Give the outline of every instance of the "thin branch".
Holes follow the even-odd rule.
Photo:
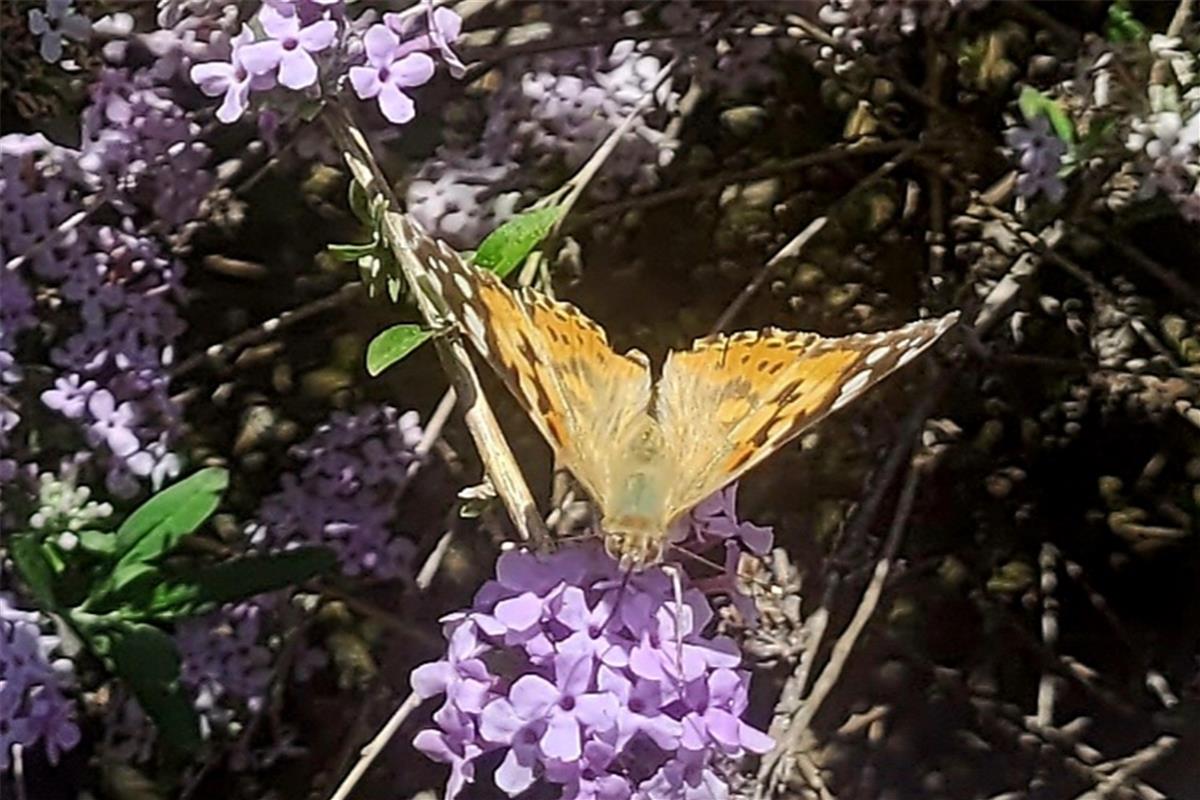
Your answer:
[[[175,380],[205,364],[219,365],[230,358],[234,353],[274,337],[281,331],[298,323],[347,303],[360,297],[362,286],[361,282],[353,281],[342,285],[332,292],[295,308],[283,311],[278,315],[216,344],[209,346],[202,351],[178,363],[171,371],[171,379]]]
[[[568,231],[586,227],[598,220],[619,215],[631,210],[649,208],[709,192],[716,192],[733,183],[747,182],[809,167],[862,157],[893,154],[913,145],[909,140],[865,143],[824,149],[820,151],[743,170],[723,173],[684,185],[614,202],[598,205],[566,222],[563,227]]]
[[[814,683],[813,689],[793,718],[785,735],[777,742],[775,747],[763,760],[758,773],[757,799],[764,797],[768,787],[773,788],[778,781],[778,769],[784,755],[799,745],[822,706],[837,684],[858,640],[878,606],[885,584],[898,551],[912,511],[921,474],[920,470],[911,463],[882,553],[854,614],[834,645],[828,662]],[[911,445],[917,437],[913,436],[904,439],[905,445]],[[922,422],[932,406],[921,415]]]
[[[421,698],[412,692],[396,710],[376,735],[361,749],[359,758],[331,796],[329,800],[346,800],[366,772],[409,716],[421,704]]]

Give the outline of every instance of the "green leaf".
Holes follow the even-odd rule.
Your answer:
[[[116,569],[157,558],[174,548],[182,538],[194,532],[214,511],[228,483],[228,472],[220,468],[206,468],[150,498],[132,513],[119,528],[117,532],[115,551],[119,559]]]
[[[240,558],[170,578],[157,587],[149,603],[148,613],[158,619],[176,618],[202,613],[210,607],[301,583],[336,567],[337,559],[331,550],[321,547],[304,547],[273,555]]]
[[[378,245],[375,241],[370,243],[358,244],[353,243],[343,244],[335,244],[327,245],[327,249],[336,260],[344,262],[354,262],[362,258],[370,256],[376,252]]]
[[[1134,17],[1127,0],[1120,0],[1109,6],[1105,26],[1105,36],[1111,42],[1128,42],[1145,40],[1148,33],[1146,27]]]
[[[81,628],[90,636],[100,636],[107,640],[106,650],[115,672],[130,688],[145,712],[154,722],[164,740],[187,753],[194,752],[201,743],[198,718],[180,682],[180,659],[172,638],[160,629],[148,624],[102,620],[85,623]]]
[[[388,328],[374,337],[367,347],[366,358],[366,370],[371,377],[377,376],[391,365],[401,360],[423,343],[433,336],[433,332],[414,324],[398,324]]]
[[[103,556],[113,556],[116,551],[116,537],[112,532],[91,530],[85,530],[78,533],[80,547],[85,551],[94,555]]]
[[[1038,90],[1031,87],[1024,87],[1018,99],[1018,106],[1027,122],[1031,122],[1040,116],[1045,116],[1058,137],[1068,144],[1074,145],[1076,139],[1075,128],[1074,124],[1058,102],[1050,98]]]
[[[33,597],[43,608],[48,610],[56,607],[54,592],[54,571],[38,539],[32,534],[14,537],[9,547],[9,553]]]
[[[529,254],[549,233],[561,215],[562,207],[556,205],[527,211],[508,221],[492,232],[483,240],[475,254],[474,263],[479,267],[490,270],[503,278],[524,261]]]

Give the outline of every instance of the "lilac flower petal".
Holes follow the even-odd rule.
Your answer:
[[[412,120],[415,115],[415,105],[411,99],[392,83],[384,83],[380,89],[378,99],[380,110],[389,121],[395,124],[404,124]]]
[[[547,729],[540,742],[542,751],[547,757],[568,761],[578,759],[582,754],[579,723],[572,714],[564,712],[551,715]]]
[[[510,750],[504,760],[496,771],[494,778],[496,786],[510,796],[514,796],[526,790],[533,784],[535,776],[532,766],[521,764],[515,751]]]
[[[283,52],[280,60],[278,76],[280,84],[290,89],[297,90],[307,88],[316,82],[318,75],[317,65],[310,54],[303,49],[298,48],[293,50]]]
[[[393,82],[402,87],[415,87],[425,84],[433,77],[435,70],[435,63],[431,57],[424,53],[411,53],[391,64],[389,68]]]
[[[296,35],[298,41],[301,47],[309,52],[319,52],[329,47],[334,41],[337,35],[337,24],[331,20],[323,20],[312,24],[300,30]]]
[[[261,75],[275,70],[279,65],[286,51],[280,42],[273,40],[264,40],[240,47],[237,51],[237,56],[242,66],[252,75]]]
[[[393,59],[400,40],[384,25],[375,25],[370,28],[364,37],[364,45],[367,58],[369,63],[377,67],[389,65]]]
[[[372,99],[378,95],[383,85],[379,79],[379,70],[372,67],[356,66],[349,69],[349,77],[356,94],[360,99]]]
[[[559,693],[555,686],[539,675],[524,675],[515,682],[508,693],[512,701],[512,706],[519,716],[525,719],[531,719],[542,716],[547,709],[557,701]]]

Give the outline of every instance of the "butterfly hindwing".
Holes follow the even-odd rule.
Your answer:
[[[667,516],[672,519],[745,473],[828,414],[843,407],[931,345],[956,321],[957,313],[936,320],[917,321],[892,331],[827,338],[811,333],[768,330],[714,336],[697,340],[690,351],[670,353],[657,388],[656,412],[672,455],[670,460],[686,479],[672,484]]]

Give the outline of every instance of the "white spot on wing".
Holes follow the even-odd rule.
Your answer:
[[[461,293],[464,297],[471,298],[475,297],[474,290],[470,282],[466,276],[462,274],[456,273],[453,277],[454,282]]]
[[[485,356],[489,355],[486,337],[486,332],[482,321],[476,310],[470,305],[464,305],[462,308],[462,321],[476,346]]]
[[[890,345],[884,345],[873,350],[866,356],[865,363],[869,366],[873,366],[885,357],[892,349]]]
[[[835,410],[843,406],[851,400],[861,392],[871,380],[872,374],[871,369],[867,368],[859,372],[842,386],[838,397],[830,409]]]

